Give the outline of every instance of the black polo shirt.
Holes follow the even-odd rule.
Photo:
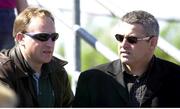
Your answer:
[[[150,63],[146,71],[147,72],[145,72],[140,76],[133,75],[126,72],[128,71],[125,70],[123,71],[124,79],[127,89],[129,93],[129,102],[130,106],[135,107],[140,107],[142,103],[143,98],[145,94],[147,87],[147,85],[146,85],[149,74],[151,72],[153,61],[154,60],[153,58],[150,62]],[[122,66],[124,67],[126,66]],[[124,69],[126,68],[122,68]]]

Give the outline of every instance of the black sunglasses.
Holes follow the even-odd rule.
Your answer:
[[[116,34],[115,36],[116,40],[119,40],[117,41],[123,42],[124,38],[126,38],[127,41],[131,44],[135,44],[139,41],[144,40],[149,40],[153,37],[138,37],[130,36],[126,37],[124,35]]]
[[[41,41],[48,41],[49,39],[50,37],[52,41],[56,41],[58,39],[59,35],[58,33],[23,33],[28,36],[29,36],[34,39]]]

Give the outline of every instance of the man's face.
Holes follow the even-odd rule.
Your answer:
[[[34,63],[42,64],[44,63],[48,63],[51,59],[53,54],[55,41],[51,41],[53,40],[50,38],[46,41],[41,41],[33,38],[29,36],[24,34],[24,54],[27,59],[27,60],[31,60]],[[27,28],[27,33],[54,33],[55,31],[55,27],[54,23],[51,18],[45,17],[33,17],[31,20],[31,21]]]
[[[137,43],[132,43],[132,42],[127,40],[127,38],[124,38],[122,42],[118,41],[118,50],[120,58],[122,62],[122,63],[130,65],[135,65],[139,63],[142,63],[146,61],[152,56],[154,48],[155,45],[151,43],[151,39],[147,38],[150,40],[138,40]],[[123,35],[125,37],[132,37],[145,38],[146,36],[143,28],[142,25],[138,24],[130,24],[123,22],[122,22],[120,26],[120,28],[117,34]]]

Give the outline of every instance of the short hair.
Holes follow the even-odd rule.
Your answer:
[[[158,22],[155,17],[151,14],[145,11],[139,10],[134,10],[136,11],[132,11],[125,14],[121,19],[121,21],[131,24],[138,24],[142,25],[145,31],[145,34],[149,36],[155,35],[153,36],[159,36],[159,26]]]
[[[13,30],[13,37],[16,37],[16,34],[19,32],[25,33],[28,25],[29,25],[30,21],[31,21],[32,17],[38,17],[36,16],[43,17],[50,17],[54,23],[54,18],[50,11],[47,10],[43,8],[39,7],[28,7],[18,15],[15,20]]]

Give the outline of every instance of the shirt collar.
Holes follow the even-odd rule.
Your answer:
[[[122,64],[121,68],[122,66],[122,70],[123,76],[127,75],[126,76],[128,75],[136,78],[140,80],[141,79],[148,77],[148,76],[152,70],[152,67],[154,63],[155,56],[153,56],[149,63],[147,70],[140,76],[130,75],[132,74],[126,73],[128,72],[126,67],[125,64]]]

